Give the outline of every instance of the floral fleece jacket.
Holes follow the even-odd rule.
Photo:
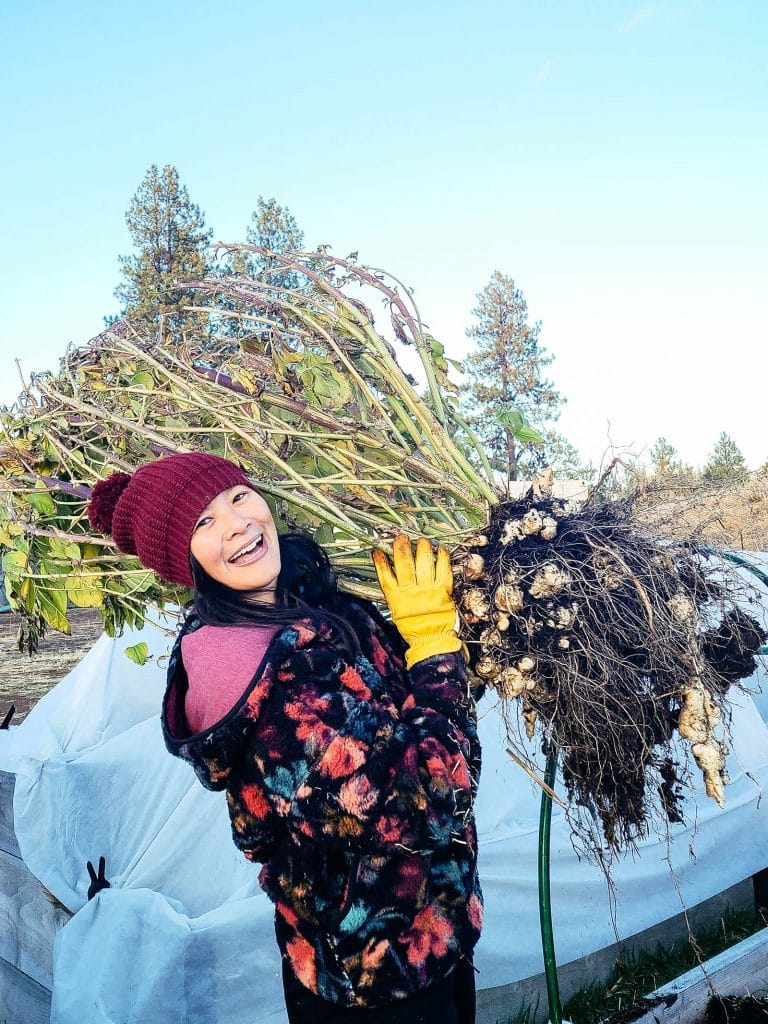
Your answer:
[[[167,748],[189,762],[206,788],[226,789],[234,841],[249,859],[263,864],[259,882],[274,903],[277,941],[301,984],[333,1004],[377,1007],[408,996],[445,976],[462,956],[470,956],[481,931],[483,906],[476,868],[477,840],[472,808],[481,766],[475,710],[460,654],[437,655],[405,671],[402,642],[374,609],[349,598],[341,612],[356,632],[362,653],[349,658],[332,624],[326,619],[302,620],[276,634],[244,695],[226,717],[201,734],[189,735],[184,712],[186,681],[179,637],[171,657],[162,720]],[[181,634],[200,625],[191,618]]]

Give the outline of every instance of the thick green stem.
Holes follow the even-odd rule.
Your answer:
[[[550,889],[550,838],[552,799],[547,790],[542,790],[539,832],[538,859],[538,881],[540,918],[543,956],[548,999],[550,1024],[562,1024],[562,1011],[558,984],[552,920]],[[557,749],[553,747],[547,758],[544,777],[544,781],[550,789],[554,788],[556,776],[558,756]]]
[[[479,458],[488,483],[492,485],[494,477],[493,471],[484,449],[475,433],[470,427],[464,418],[457,414],[454,414],[455,421],[465,433],[473,447]]]

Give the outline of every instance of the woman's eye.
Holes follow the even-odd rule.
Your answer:
[[[237,503],[239,501],[247,495],[247,491],[243,491],[237,493],[233,498],[233,503]]]
[[[206,517],[200,520],[199,520],[195,527],[195,531],[202,527],[206,525],[211,521],[211,517]]]

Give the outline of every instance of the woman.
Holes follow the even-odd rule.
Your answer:
[[[448,553],[420,539],[414,560],[407,537],[395,539],[393,568],[381,551],[373,559],[397,632],[370,604],[338,593],[326,555],[311,539],[296,534],[279,537],[268,505],[237,465],[212,455],[180,454],[143,465],[131,476],[117,473],[95,486],[88,509],[92,524],[166,580],[193,587],[193,603],[171,655],[162,720],[167,749],[190,762],[205,787],[226,790],[234,841],[248,859],[261,863],[260,883],[273,902],[289,1022],[410,1023],[440,1019],[441,1024],[470,1024],[474,1019],[474,981],[471,957],[482,923],[473,805],[480,765],[474,706],[460,651]]]

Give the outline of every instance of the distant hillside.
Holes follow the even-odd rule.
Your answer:
[[[674,484],[649,490],[637,503],[636,510],[639,519],[650,527],[653,532],[672,539],[695,539],[716,547],[768,552],[768,476],[764,474],[753,474],[742,484],[683,486]]]

